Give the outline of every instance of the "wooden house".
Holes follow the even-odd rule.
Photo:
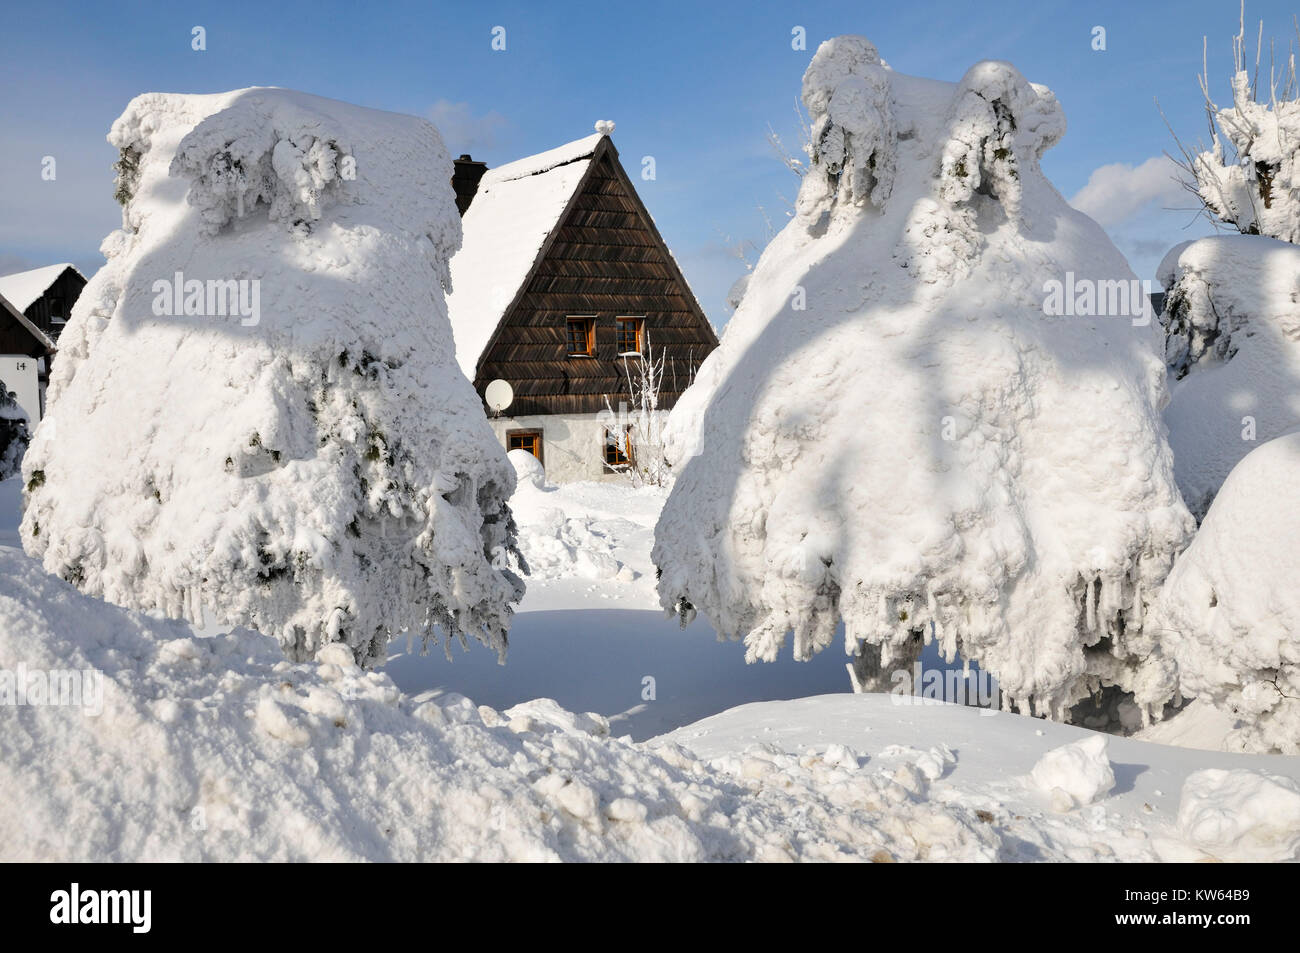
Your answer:
[[[452,291],[447,301],[460,365],[482,398],[488,385],[499,378],[512,386],[513,402],[491,421],[506,449],[527,449],[541,460],[552,482],[602,478],[626,462],[607,428],[608,412],[631,400],[628,373],[643,356],[664,360],[657,407],[670,410],[703,360],[718,344],[716,335],[622,165],[608,134],[597,134],[486,172],[467,155],[457,160],[454,184],[463,216],[464,244],[451,263]]]
[[[26,370],[28,360],[36,372],[36,395],[26,393],[10,372],[6,384],[10,389],[19,388],[20,402],[33,424],[40,419],[43,409],[43,395],[50,365],[57,349],[57,340],[87,280],[72,264],[63,263],[0,277],[0,357],[5,359],[0,365],[6,368]]]

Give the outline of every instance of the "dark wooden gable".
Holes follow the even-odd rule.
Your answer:
[[[25,311],[25,316],[50,337],[56,341],[70,316],[71,310],[87,282],[73,267],[67,267]]]
[[[507,379],[515,392],[509,415],[597,412],[629,398],[624,360],[617,355],[616,317],[644,317],[645,334],[656,360],[666,358],[658,402],[661,409],[671,409],[704,358],[717,346],[717,338],[618,159],[608,137],[596,147],[589,170],[541,250],[532,269],[481,358],[474,383],[480,395],[493,379]],[[572,316],[595,316],[595,357],[568,357],[567,319]]]
[[[54,352],[50,339],[29,319],[23,314],[15,309],[10,302],[0,296],[0,354],[23,355],[33,358],[50,357]]]

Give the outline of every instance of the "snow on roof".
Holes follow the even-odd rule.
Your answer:
[[[66,269],[75,267],[70,263],[61,263],[0,277],[0,292],[19,312],[23,312],[45,292]]]
[[[590,166],[590,160],[603,136],[596,134],[502,166],[486,173],[462,222],[463,234],[462,248],[451,260],[452,291],[447,300],[459,363],[464,374],[472,380],[480,357],[535,261],[540,250]]]
[[[483,183],[508,181],[547,172],[559,166],[590,157],[603,136],[599,134],[594,134],[547,151],[519,159],[489,171],[484,176]]]

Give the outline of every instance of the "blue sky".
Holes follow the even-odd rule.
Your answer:
[[[746,268],[730,247],[750,241],[752,263],[772,227],[780,229],[798,182],[773,154],[765,138],[769,122],[793,149],[799,141],[795,106],[801,75],[818,42],[839,33],[862,33],[901,72],[955,81],[978,59],[1009,59],[1031,80],[1051,86],[1065,109],[1070,131],[1044,158],[1044,170],[1067,199],[1080,191],[1101,166],[1124,165],[1098,174],[1087,203],[1142,277],[1150,277],[1168,245],[1209,232],[1157,164],[1141,165],[1175,146],[1155,106],[1156,97],[1180,137],[1193,142],[1206,133],[1197,77],[1204,35],[1209,37],[1211,80],[1224,98],[1239,10],[1235,0],[1102,3],[1073,2],[737,3],[427,3],[231,2],[9,4],[0,41],[0,274],[66,259],[94,271],[102,237],[121,223],[108,168],[116,156],[104,136],[129,99],[144,91],[208,92],[271,84],[434,119],[453,154],[468,152],[494,165],[586,135],[597,118],[617,121],[614,144],[715,325],[726,323],[725,291]],[[1293,34],[1290,4],[1252,0],[1246,8],[1249,37],[1259,19],[1284,48]],[[58,162],[55,182],[41,181],[41,160],[51,154]],[[656,180],[639,181],[642,156],[655,157]],[[205,27],[207,50],[191,50],[191,29]],[[792,50],[793,27],[806,29],[807,50]],[[1106,29],[1106,51],[1092,50],[1093,27]],[[505,26],[506,50],[490,48],[495,26]]]

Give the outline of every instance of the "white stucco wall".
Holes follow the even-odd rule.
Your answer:
[[[0,355],[0,379],[8,390],[14,394],[17,403],[27,415],[30,430],[34,431],[42,416],[44,387],[38,376],[43,368],[40,360],[23,355]]]
[[[507,432],[514,430],[538,430],[542,432],[542,454],[547,480],[552,483],[565,483],[586,480],[620,479],[619,475],[611,472],[604,465],[604,423],[599,413],[585,414],[525,416],[513,417],[503,414],[499,417],[489,419],[494,431],[503,446],[507,446]]]

